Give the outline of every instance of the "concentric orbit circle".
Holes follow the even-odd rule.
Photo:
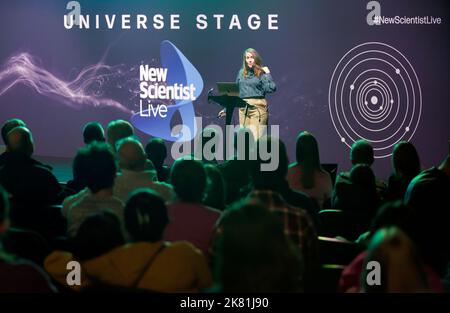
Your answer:
[[[377,58],[372,58],[368,60],[378,60],[384,62],[393,68],[395,67],[391,64],[391,63],[381,59]],[[375,142],[385,141],[392,138],[395,134],[396,135],[400,128],[395,132],[395,133],[386,139],[382,140],[372,140]],[[351,68],[349,73],[345,76],[344,83],[344,85],[349,75],[353,70],[356,66],[356,65]],[[406,96],[406,106],[408,112],[409,106],[409,97],[407,93]],[[356,136],[362,139],[370,141],[370,140],[359,134],[355,132]],[[368,130],[373,131],[373,130],[363,126],[355,117],[357,123],[365,129]],[[345,120],[350,127],[350,128],[353,132],[353,128],[348,123],[347,117],[345,115],[343,116]],[[392,80],[392,78],[384,71],[379,71],[382,73],[386,75]],[[358,62],[357,65],[361,64],[362,63],[367,60],[365,60]],[[397,90],[398,90],[397,86],[394,81],[394,85]],[[406,84],[403,78],[402,79],[406,87]],[[341,99],[341,104],[343,104],[342,97]],[[405,118],[402,122],[402,126],[405,120]],[[374,79],[374,83],[378,82]],[[350,104],[350,109],[352,109],[352,107]],[[349,103],[351,104],[351,100]],[[405,113],[405,117],[406,119],[406,115]]]
[[[330,114],[333,125],[342,142],[349,147],[357,140],[364,139],[373,144],[375,157],[379,158],[390,157],[393,145],[402,140],[409,141],[414,135],[420,122],[422,110],[422,93],[419,79],[413,67],[404,54],[390,45],[379,42],[366,42],[352,48],[340,59],[334,70],[330,80],[328,97]]]
[[[387,85],[383,80],[379,80],[379,82],[377,85],[373,84],[368,85],[367,82],[368,81],[372,82],[374,80],[372,76],[372,78],[366,80],[360,85],[363,86],[362,91],[358,94],[357,95],[359,100],[358,107],[359,108],[360,106],[364,108],[363,102],[365,104],[366,101],[363,101],[364,96],[362,93],[368,88],[375,86],[383,91],[383,96],[384,94],[383,101],[382,106],[383,106],[385,110],[381,113],[387,112],[387,116],[389,114],[391,110],[390,101],[387,101],[388,105],[385,105],[385,100],[384,98],[393,99],[392,94],[387,88],[385,85]],[[386,115],[383,119],[376,121],[372,121],[375,122],[380,122],[384,121],[387,117]],[[368,113],[367,114],[368,116],[372,116],[372,114]],[[367,121],[371,122],[370,117]],[[358,93],[360,89],[359,87],[357,93]],[[371,129],[369,129],[375,131],[377,130]],[[373,115],[376,116],[378,115]]]
[[[401,129],[402,128],[398,128],[390,137],[382,139],[383,140],[372,140],[372,142],[382,142],[386,141],[390,139],[398,133]],[[408,112],[409,106],[409,97],[407,93],[406,96],[406,109],[407,111],[401,125],[404,123]],[[371,59],[374,60],[379,60],[388,64],[392,67],[393,67],[393,65],[385,60],[378,59]],[[357,137],[359,137],[362,139],[370,141],[370,140],[356,133]],[[343,116],[346,122],[348,123],[347,117],[345,115]],[[406,88],[406,84],[402,76],[402,80]],[[345,78],[344,82],[347,80],[348,74],[347,74]],[[380,71],[383,73],[387,75],[387,73],[383,71]],[[357,123],[361,126],[362,126],[359,122],[358,120]],[[366,130],[370,130],[365,127],[363,126]],[[397,84],[394,84],[396,88],[397,88]],[[354,67],[350,70],[352,70],[356,67]],[[389,146],[389,147],[393,146],[393,144]],[[350,127],[352,131],[354,130]],[[374,84],[377,81],[375,80]],[[414,89],[412,92],[414,93]],[[361,63],[360,61],[358,64]],[[351,105],[350,108],[352,108]],[[343,107],[340,108],[343,109]],[[342,102],[342,97],[341,100]],[[376,149],[378,148],[373,148]]]
[[[387,88],[387,83],[383,80],[379,78],[377,80],[379,84],[376,86],[378,87],[389,92],[389,95],[390,101],[388,101],[389,106],[387,110],[388,110],[387,114],[389,115],[392,109],[392,108],[391,104],[396,101],[393,101],[394,97],[391,90]],[[371,82],[375,81],[375,77],[371,77],[362,82],[362,86],[364,83],[365,85],[367,81],[371,81]],[[397,87],[396,89],[397,93],[397,98],[400,98]],[[398,112],[398,109],[396,113],[396,114],[394,118],[397,116]],[[362,97],[358,100],[361,102],[362,101]],[[384,121],[384,119],[379,121],[380,122]],[[380,129],[383,130],[385,129]],[[377,130],[372,130],[375,131]]]
[[[378,86],[370,84],[366,84],[361,90],[358,88],[360,92],[357,97],[359,101],[357,106],[359,110],[360,107],[362,111],[366,115],[367,119],[365,120],[371,121],[371,119],[376,119],[372,122],[376,123],[379,116],[380,116],[379,111],[381,110],[371,108],[378,104],[379,99],[381,99],[381,106],[384,106],[387,97],[386,90],[381,88]],[[375,96],[375,92],[379,94],[379,97]]]
[[[357,97],[359,101],[357,107],[362,109],[368,117],[367,119],[369,122],[373,119],[375,119],[381,115],[379,114],[371,114],[376,113],[380,110],[374,110],[370,109],[369,102],[367,98],[369,92],[373,91],[380,92],[382,102],[381,106],[386,107],[385,103],[387,98],[389,98],[387,91],[382,85],[375,85],[369,82],[370,83],[363,82],[362,88],[358,88],[357,93]],[[377,102],[378,98],[374,96],[373,95],[370,100],[371,103],[375,97]],[[376,120],[372,122],[377,122]],[[381,93],[380,90],[378,90],[381,89]]]
[[[411,92],[407,88],[405,80],[401,77],[404,84],[405,84],[406,96],[406,103],[407,111],[400,127],[401,128],[398,128],[396,132],[388,138],[383,140],[379,140],[376,142],[382,142],[392,138],[393,137],[402,129],[403,123],[404,123],[408,112],[409,106],[409,99],[408,92]],[[391,64],[391,63],[381,59],[377,58],[376,59],[372,58],[367,60],[377,60],[382,61],[388,64],[393,68],[395,68],[396,75],[397,74],[399,74],[400,70]],[[387,53],[376,50],[372,50],[368,52],[380,52],[386,55],[387,55],[391,56]],[[347,123],[347,125],[349,125],[346,116],[344,115],[343,117]],[[347,80],[349,73],[345,76],[344,83],[345,86],[345,81]],[[356,134],[358,138],[359,137],[366,139],[368,139],[358,134]],[[360,53],[355,57],[352,58],[352,60],[359,56],[364,53]],[[408,131],[410,126],[406,126],[406,131]],[[343,103],[342,98],[342,94],[341,97],[341,106]],[[365,61],[366,60],[356,63],[359,64]],[[341,141],[345,142],[345,137],[343,141],[341,137]],[[355,67],[354,65],[351,70],[352,71]],[[344,130],[347,134],[348,135],[347,131],[344,128]],[[351,128],[350,124],[350,130],[355,131]],[[414,94],[414,90],[412,90],[413,95]],[[397,60],[394,56],[393,59]],[[343,107],[340,108],[344,111]],[[397,88],[397,86],[395,83],[395,87]],[[354,90],[354,86],[352,85],[352,86]],[[359,122],[357,124],[361,125]],[[389,146],[389,147],[393,145],[393,144]],[[403,66],[402,64],[399,65]],[[414,112],[414,107],[413,110]]]
[[[385,98],[391,98],[392,100],[392,95],[390,92],[388,96],[388,91],[384,85],[387,83],[383,82],[380,83],[380,79],[379,82],[376,86],[382,90],[385,95]],[[361,106],[364,101],[361,99],[363,99],[363,95],[361,93],[359,96],[359,101],[358,105]],[[372,129],[368,127],[362,125],[360,126],[365,127],[365,129],[372,131],[377,131],[382,130],[384,129]],[[362,92],[363,92],[368,88],[369,88],[374,85],[364,85],[363,89],[362,87]],[[379,122],[383,122],[387,117],[387,116],[382,119],[377,121]],[[389,114],[391,110],[391,106],[388,107],[388,111],[387,113]],[[372,77],[368,80],[373,81],[373,77]],[[366,84],[367,80],[362,83],[362,84]],[[369,119],[368,119],[369,121],[371,120]],[[376,121],[375,121],[373,122],[378,122]]]

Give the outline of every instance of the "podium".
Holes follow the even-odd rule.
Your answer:
[[[241,98],[237,96],[227,95],[228,94],[220,95],[212,95],[212,89],[208,93],[207,99],[209,103],[212,101],[222,106],[225,110],[225,125],[231,125],[232,116],[233,114],[234,108],[246,108],[246,111],[249,107],[253,107]],[[246,113],[247,116],[247,111]]]
[[[207,97],[208,103],[214,102],[222,106],[225,110],[225,128],[231,124],[234,108],[246,108],[245,116],[247,117],[248,109],[254,107],[238,96],[231,94],[226,93],[219,95],[212,95],[213,88],[208,93]],[[228,147],[227,142],[228,144],[227,131],[227,130],[223,133],[224,137],[225,146]],[[224,160],[227,159],[227,152],[224,148]],[[244,123],[245,126],[245,120]]]

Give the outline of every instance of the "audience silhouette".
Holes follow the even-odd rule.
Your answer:
[[[82,130],[85,146],[79,149],[72,163],[73,179],[67,184],[58,181],[51,167],[34,159],[34,143],[32,133],[21,119],[8,119],[0,130],[6,147],[0,158],[0,292],[92,292],[99,291],[164,293],[173,292],[296,292],[320,291],[353,292],[449,292],[450,247],[447,242],[450,200],[450,155],[440,165],[421,171],[419,153],[411,142],[400,141],[392,149],[392,171],[387,185],[373,173],[374,151],[369,141],[359,140],[352,145],[350,153],[351,170],[340,172],[333,187],[330,174],[321,167],[318,140],[308,131],[299,132],[296,144],[296,161],[290,165],[285,144],[277,137],[263,136],[255,142],[246,128],[235,131],[235,151],[224,163],[212,158],[205,160],[203,152],[175,160],[169,167],[166,144],[161,138],[152,138],[144,148],[129,122],[120,119],[110,122],[105,132],[101,124],[94,121],[87,123]],[[69,286],[66,281],[67,263],[77,261],[82,269],[81,285]],[[386,269],[381,284],[368,284],[366,278],[371,274],[367,266],[374,260]],[[205,128],[201,148],[215,140]],[[275,164],[272,170],[263,170]]]

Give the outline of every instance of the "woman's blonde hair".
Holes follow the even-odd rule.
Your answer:
[[[262,66],[262,60],[260,56],[256,50],[252,48],[249,48],[244,51],[243,56],[243,63],[242,67],[243,71],[243,77],[247,77],[249,69],[251,69],[247,66],[246,59],[246,54],[248,53],[252,54],[252,55],[254,59],[254,75],[258,77],[263,73]]]

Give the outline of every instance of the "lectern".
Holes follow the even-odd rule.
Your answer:
[[[209,90],[207,98],[209,103],[210,102],[212,101],[222,106],[225,110],[225,116],[226,114],[225,123],[227,125],[231,125],[232,116],[233,114],[234,108],[243,108],[245,107],[247,111],[249,109],[247,108],[251,107],[251,105],[241,98],[237,96],[227,95],[228,94],[220,95],[212,95],[212,90]]]

